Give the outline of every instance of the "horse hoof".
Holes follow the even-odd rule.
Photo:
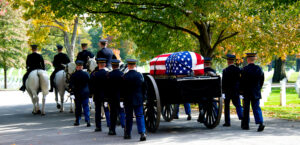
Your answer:
[[[59,104],[57,104],[57,109],[60,109],[61,107],[61,105]]]
[[[64,111],[61,110],[58,112],[62,113]]]
[[[41,114],[41,111],[39,110],[35,113],[37,114]]]
[[[73,111],[69,111],[69,113],[73,113]]]
[[[32,113],[34,116],[36,114],[33,110]]]
[[[41,116],[45,116],[45,113],[42,113]]]

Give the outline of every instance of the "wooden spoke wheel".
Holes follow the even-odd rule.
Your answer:
[[[178,108],[178,104],[165,104],[163,105],[162,106],[162,115],[164,120],[168,122],[172,121],[177,114],[178,110],[179,112]]]
[[[208,128],[212,129],[216,127],[219,123],[222,115],[222,99],[220,98],[212,98],[214,99],[207,100],[203,106],[203,114],[204,120],[203,118],[204,124],[207,128]]]
[[[161,109],[160,99],[159,92],[157,85],[154,79],[151,75],[146,75],[145,78],[146,93],[146,98],[144,104],[144,109],[145,121],[146,129],[150,132],[155,132],[159,126],[160,121]]]

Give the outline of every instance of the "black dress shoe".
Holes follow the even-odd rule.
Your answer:
[[[127,134],[125,134],[124,137],[124,139],[131,139],[131,136]]]
[[[23,85],[19,90],[24,92],[26,89]]]
[[[174,116],[173,119],[179,119],[179,117],[178,116]]]
[[[116,135],[116,132],[112,130],[109,130],[108,135]]]
[[[77,121],[76,123],[75,121],[74,126],[79,126],[80,125]]]
[[[188,115],[187,120],[191,120],[191,115]]]
[[[91,125],[89,121],[87,124],[87,127],[91,127]]]
[[[103,130],[100,128],[96,127],[94,131],[97,132],[101,132]]]
[[[50,89],[49,92],[53,92],[53,89]]]
[[[260,124],[257,130],[259,132],[263,131],[265,127],[263,124]]]
[[[224,123],[223,126],[226,127],[230,127],[231,125],[227,123]]]
[[[142,133],[140,139],[140,141],[146,141],[146,134],[144,133]]]
[[[249,126],[242,126],[242,129],[245,130],[249,130],[250,129]]]

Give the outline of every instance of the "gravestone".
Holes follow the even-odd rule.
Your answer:
[[[281,86],[280,97],[280,106],[286,106],[286,84],[287,80],[285,77],[284,79],[280,81]]]

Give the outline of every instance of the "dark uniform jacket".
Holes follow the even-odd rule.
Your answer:
[[[88,57],[91,58],[95,57],[94,56],[91,52],[87,50],[84,50],[78,53],[76,61],[79,60],[83,61],[84,63],[83,65],[85,70],[87,67],[86,65],[88,60]]]
[[[70,79],[70,84],[69,84],[71,89],[75,96],[75,99],[84,99],[88,98],[90,93],[89,88],[89,83],[90,77],[88,73],[84,71],[80,70],[72,74],[71,78]]]
[[[101,101],[106,101],[107,97],[107,88],[108,90],[107,81],[107,73],[108,73],[105,69],[101,69],[101,70],[94,71],[91,75],[91,79],[90,84],[91,92],[94,96],[94,99],[92,99],[96,102]]]
[[[240,75],[241,71],[240,68],[234,65],[231,65],[229,66],[223,70],[222,85],[222,92],[226,94],[226,98],[239,97],[239,91],[240,79]]]
[[[108,78],[108,83],[109,93],[110,91],[109,96],[109,100],[116,102],[119,102],[120,101],[120,97],[122,97],[123,99],[122,92],[122,88],[124,87],[123,82],[124,81],[123,78],[124,73],[119,70],[120,69],[116,69],[114,70],[110,72],[109,71]]]
[[[56,70],[60,70],[64,69],[64,66],[61,64],[68,64],[70,61],[69,57],[65,54],[63,53],[58,53],[58,54],[54,56],[53,65],[54,66]]]
[[[130,70],[124,75],[123,79],[124,78],[125,96],[124,100],[125,104],[126,105],[130,105],[130,106],[134,105],[135,106],[142,105],[143,103],[144,98],[143,97],[143,87],[144,79],[141,73],[138,72],[134,70]]]
[[[43,57],[39,54],[35,52],[32,53],[27,56],[26,65],[26,67],[27,71],[31,71],[37,69],[41,69],[45,70],[45,66]]]
[[[97,57],[98,58],[106,58],[107,59],[106,63],[106,67],[110,68],[111,66],[111,60],[113,56],[113,51],[111,49],[107,48],[102,48],[99,52],[98,50]]]
[[[245,99],[260,99],[261,97],[261,91],[264,81],[264,74],[261,68],[258,66],[254,64],[249,64],[243,68],[241,72],[241,87],[240,85],[241,92],[244,96]]]

